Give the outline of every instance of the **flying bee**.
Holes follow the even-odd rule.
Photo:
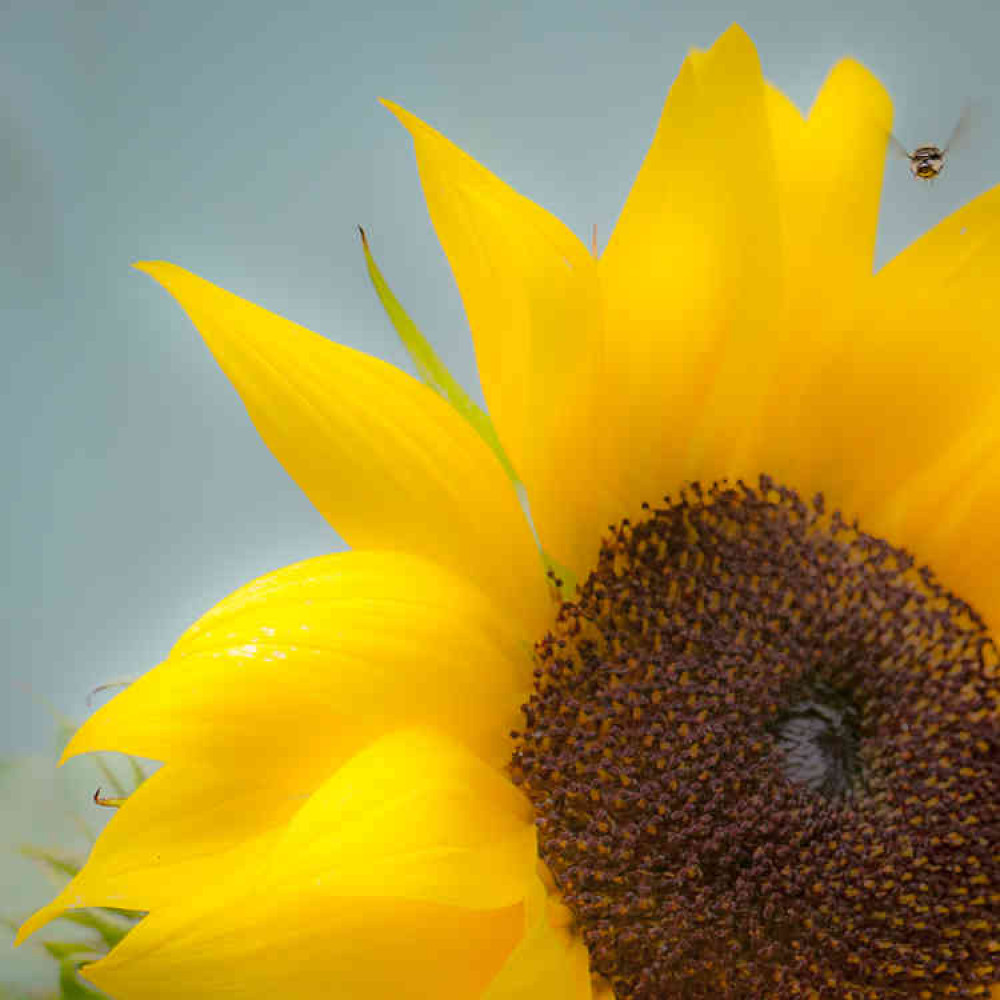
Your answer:
[[[915,179],[928,181],[938,177],[944,168],[947,155],[968,136],[969,129],[973,116],[973,106],[967,102],[944,147],[930,144],[917,147],[911,151],[906,148],[894,134],[889,134],[890,143],[895,152],[909,161],[909,170]]]
[[[914,178],[924,180],[929,180],[938,176],[943,169],[945,160],[945,154],[951,146],[947,146],[943,148],[931,145],[918,147],[906,154],[910,161],[910,171]]]

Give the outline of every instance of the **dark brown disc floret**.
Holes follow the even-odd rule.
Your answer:
[[[592,967],[612,984],[617,1000],[688,998],[925,998],[986,996],[999,977],[1000,801],[998,653],[981,619],[908,555],[787,489],[763,477],[759,486],[693,486],[635,524],[624,521],[604,540],[597,568],[561,610],[554,631],[539,643],[535,686],[516,742],[510,771],[535,806],[540,851],[590,951]]]

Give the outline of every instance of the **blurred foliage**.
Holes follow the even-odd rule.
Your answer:
[[[141,761],[122,755],[109,756],[96,754],[73,760],[57,771],[54,760],[41,756],[0,757],[0,794],[4,799],[3,828],[0,843],[0,882],[3,886],[0,920],[12,939],[18,927],[36,906],[40,906],[79,871],[100,829],[114,811],[94,805],[93,797],[98,787],[121,799],[132,793],[148,774]],[[142,915],[106,908],[88,908],[68,912],[35,935],[16,952],[11,948],[0,960],[0,1000],[101,1000],[107,996],[86,983],[79,975],[80,967],[105,955]],[[65,746],[75,726],[59,720],[59,747]]]

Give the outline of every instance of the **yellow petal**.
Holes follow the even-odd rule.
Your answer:
[[[810,466],[821,444],[802,430],[811,426],[815,395],[828,388],[821,378],[828,370],[830,354],[855,332],[858,303],[871,283],[883,164],[892,118],[891,102],[878,80],[858,63],[845,59],[832,70],[804,123],[768,89],[766,94],[781,202],[782,259],[775,257],[770,266],[784,270],[782,293],[766,330],[744,353],[735,355],[731,378],[718,380],[707,408],[715,414],[702,477],[755,477],[763,469],[803,489],[813,489]],[[713,441],[727,442],[726,420],[739,429],[740,449],[726,443],[721,460],[710,461],[719,450]],[[758,417],[752,386],[759,386],[763,401]]]
[[[85,977],[117,997],[156,997],[161,984],[169,982],[172,995],[188,997],[422,997],[478,997],[524,932],[524,897],[534,889],[536,858],[530,808],[520,794],[496,772],[456,744],[428,730],[416,729],[387,735],[354,757],[302,808],[273,850],[251,873],[221,869],[216,879],[190,888],[190,897],[152,913],[104,960],[84,970]]]
[[[497,771],[443,735],[427,729],[399,730],[373,742],[331,775],[312,795],[289,793],[278,770],[247,774],[166,765],[124,803],[97,841],[85,867],[52,902],[32,916],[19,931],[18,943],[67,909],[95,906],[154,911],[198,896],[204,887],[233,881],[289,883],[299,873],[329,894],[391,896],[480,909],[506,907],[522,901],[534,883],[537,858],[531,809],[524,797]]]
[[[973,607],[984,618],[994,637],[1000,629],[1000,592],[996,584],[996,569],[1000,562],[1000,521],[995,514],[1000,507],[1000,394],[996,394],[981,416],[936,459],[927,463],[924,469],[897,490],[886,516],[887,533],[932,568],[942,584]]]
[[[1000,509],[1000,435],[994,431],[989,455],[969,477],[951,481],[952,489],[950,496],[952,509],[947,510],[928,540],[926,561],[937,574],[942,583],[971,605],[984,619],[994,638],[1000,633],[1000,593],[997,586],[997,569],[1000,564],[1000,526],[997,514]]]
[[[353,546],[398,549],[427,557],[471,578],[522,618],[531,635],[545,616],[546,591],[533,538],[502,467],[473,429],[431,390],[386,363],[336,344],[167,262],[137,264],[164,285],[184,307],[241,396],[256,427],[272,451],[335,529]]]
[[[995,335],[1000,293],[994,278],[1000,252],[1000,191],[997,187],[945,221],[873,279],[855,308],[848,337],[818,354],[814,377],[799,405],[786,399],[783,415],[775,418],[773,474],[795,483],[802,493],[819,488],[849,516],[860,516],[865,529],[912,548],[919,558],[926,558],[922,532],[906,532],[907,511],[914,503],[928,518],[941,495],[928,471],[940,462],[953,463],[968,434],[975,438],[987,426],[1000,372],[1000,339]],[[950,492],[956,484],[945,476],[937,484]]]
[[[808,341],[813,342],[813,325],[856,295],[860,285],[872,276],[885,153],[892,124],[892,103],[882,85],[863,65],[848,59],[836,64],[822,87],[807,118],[802,137],[797,181],[784,217],[791,224],[787,232],[788,293],[796,299],[791,317],[800,323]]]
[[[765,83],[765,102],[774,155],[782,236],[782,245],[785,250],[793,241],[795,228],[800,223],[792,209],[792,202],[799,196],[803,144],[806,122],[796,105],[773,84]]]
[[[603,326],[594,259],[580,241],[557,219],[509,187],[433,129],[399,106],[383,101],[411,133],[430,215],[459,287],[473,335],[484,393],[498,434],[529,495],[532,516],[546,552],[583,575],[596,557],[608,476],[598,442]]]
[[[483,1000],[591,1000],[592,992],[588,952],[581,938],[563,925],[554,925],[548,918],[546,891],[539,880],[535,882],[528,903],[528,925],[525,935],[483,995]]]
[[[434,730],[410,729],[389,734],[356,755],[310,798],[288,827],[269,861],[269,878],[277,885],[300,877],[331,894],[351,896],[388,896],[482,909],[496,909],[522,902],[534,884],[537,855],[532,808],[522,794],[499,772]]]
[[[1000,185],[980,195],[934,227],[886,265],[876,277],[877,293],[888,306],[897,302],[932,301],[943,295],[955,309],[967,308],[993,316],[1000,291],[995,275],[1000,252]]]
[[[748,376],[770,331],[780,299],[781,254],[775,158],[769,100],[752,42],[739,27],[728,30],[709,53],[689,55],[669,94],[657,132],[599,267],[605,300],[609,342],[615,345],[609,391],[617,393],[622,409],[616,434],[629,505],[656,499],[682,481],[739,454],[754,423],[761,383]]]
[[[183,997],[187,1000],[274,1000],[280,996],[300,1000],[388,1000],[472,1000],[480,994],[518,940],[522,930],[522,907],[479,911],[419,902],[384,898],[330,897],[319,891],[279,890],[220,901],[218,909],[203,910],[186,920],[187,913],[154,914],[146,918],[108,957],[83,969],[83,977],[120,1000],[163,1000],[167,997]]]
[[[17,944],[66,910],[94,906],[108,906],[128,910],[151,910],[188,897],[202,886],[212,884],[224,873],[237,873],[257,865],[274,844],[284,825],[302,805],[302,798],[282,794],[274,786],[271,775],[234,775],[206,768],[166,765],[139,787],[117,811],[97,841],[86,864],[59,895],[25,922],[18,932]]]
[[[179,641],[170,658],[117,695],[85,723],[70,742],[65,757],[96,750],[114,750],[171,762],[185,761],[237,772],[274,771],[281,791],[307,795],[360,746],[389,729],[416,723],[436,725],[499,767],[509,756],[508,731],[520,721],[519,709],[530,689],[532,664],[529,644],[519,637],[510,620],[477,589],[430,562],[398,553],[357,551],[315,558],[274,572],[237,591],[210,612]]]
[[[840,405],[849,394],[852,372],[835,367],[836,354],[876,335],[859,324],[859,303],[870,294],[875,240],[885,149],[892,123],[892,104],[878,80],[858,63],[845,59],[831,71],[794,143],[778,144],[786,276],[784,302],[773,323],[782,332],[749,370],[749,378],[763,380],[770,386],[755,448],[758,459],[728,473],[754,477],[762,468],[806,493],[822,489],[833,503],[847,503],[845,477],[856,464],[839,453],[829,462],[824,460],[839,449],[838,432],[817,418],[835,406],[839,422],[854,419],[854,410]],[[772,102],[772,121],[787,120],[780,134],[790,135],[791,113]]]

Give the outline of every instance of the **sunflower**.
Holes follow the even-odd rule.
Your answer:
[[[389,105],[412,136],[429,210],[464,300],[493,427],[528,499],[530,521],[498,454],[445,398],[385,363],[341,347],[166,262],[139,265],[178,298],[235,386],[265,442],[352,549],[278,570],[238,590],[186,631],[168,658],[87,720],[65,753],[116,750],[165,762],[120,808],[72,883],[22,928],[22,937],[70,907],[112,906],[148,914],[86,977],[114,997],[568,998],[925,998],[997,995],[998,689],[1000,442],[1000,187],[982,195],[873,275],[878,199],[892,106],[877,80],[852,60],[835,66],[806,119],[762,77],[752,42],[734,26],[709,51],[690,54],[671,90],[655,137],[608,246],[598,259],[566,228],[408,112]]]

